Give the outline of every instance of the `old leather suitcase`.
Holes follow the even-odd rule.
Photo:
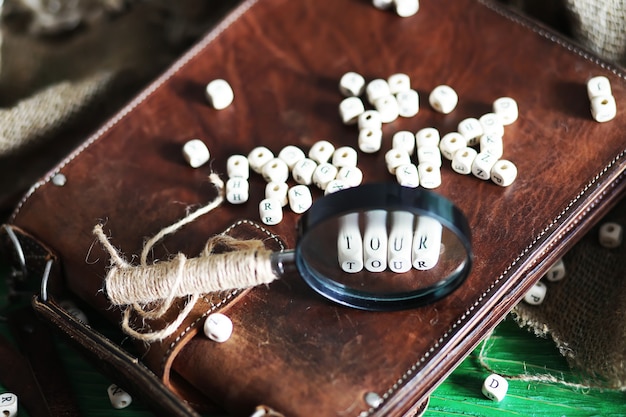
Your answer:
[[[28,267],[40,274],[46,259],[52,260],[50,281],[58,283],[117,323],[120,313],[101,290],[110,259],[91,235],[94,224],[103,223],[113,245],[130,260],[140,252],[145,239],[216,197],[207,177],[211,170],[225,177],[227,157],[263,144],[275,152],[290,143],[306,150],[319,139],[356,147],[357,128],[340,123],[338,81],[346,71],[357,71],[370,80],[401,72],[408,74],[421,98],[419,114],[385,125],[383,150],[374,154],[358,154],[365,182],[392,181],[383,161],[394,131],[435,127],[443,133],[454,131],[462,119],[486,114],[497,97],[510,96],[519,104],[520,118],[505,130],[504,158],[514,161],[520,174],[509,188],[452,172],[449,162],[442,165],[442,184],[436,191],[450,199],[466,214],[472,231],[474,267],[467,281],[450,296],[429,306],[397,312],[365,312],[334,305],[314,293],[295,274],[263,287],[204,295],[175,334],[161,342],[138,346],[145,351],[140,360],[171,390],[173,402],[182,397],[198,410],[206,399],[235,415],[250,415],[257,405],[265,405],[287,416],[353,416],[410,415],[543,274],[622,195],[626,120],[620,112],[626,106],[624,72],[539,25],[487,1],[461,0],[424,1],[417,15],[406,19],[374,8],[366,1],[264,0],[246,1],[173,66],[40,181],[35,184],[16,209],[8,225],[22,247]],[[248,204],[223,205],[162,241],[154,250],[154,259],[165,259],[178,251],[195,257],[209,237],[222,232],[265,239],[274,249],[295,246],[297,215],[287,212],[278,226],[258,226],[258,202],[262,199],[264,183],[260,176],[252,176]],[[602,125],[591,118],[585,82],[597,74],[610,78],[619,116]],[[222,311],[232,319],[236,330],[228,343],[215,344],[198,333],[204,317],[211,311]],[[209,107],[204,97],[204,85],[215,77],[228,80],[236,93],[233,105],[219,112]],[[460,98],[455,112],[441,115],[427,105],[428,92],[441,83],[453,86]],[[191,138],[202,138],[211,150],[211,163],[197,170],[186,165],[179,150]],[[132,385],[132,374],[127,381],[131,390],[158,396],[144,380]],[[52,179],[61,174],[67,179],[63,186],[54,185]],[[14,253],[15,241],[4,236],[8,252]],[[373,392],[380,401],[366,401]]]

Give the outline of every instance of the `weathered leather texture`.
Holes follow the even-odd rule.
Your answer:
[[[400,312],[371,313],[340,307],[323,300],[294,275],[267,286],[253,289],[228,302],[227,312],[236,328],[229,342],[220,345],[192,334],[187,322],[172,341],[151,346],[145,363],[167,382],[181,377],[234,415],[248,415],[260,403],[290,416],[405,415],[428,395],[519,300],[544,271],[592,225],[622,194],[624,169],[626,88],[624,73],[538,25],[484,3],[470,0],[423,1],[418,15],[404,19],[389,11],[376,10],[368,1],[265,0],[246,2],[202,41],[32,189],[14,213],[11,222],[55,250],[70,290],[116,320],[117,314],[100,290],[109,259],[91,235],[92,226],[103,221],[113,244],[128,258],[140,253],[144,240],[186,214],[186,210],[210,201],[216,194],[206,179],[210,169],[225,175],[226,158],[264,144],[276,152],[289,143],[306,149],[323,138],[336,144],[356,146],[357,128],[342,125],[338,115],[339,94],[337,84],[342,74],[353,69],[370,80],[401,72],[409,74],[422,99],[419,115],[384,126],[384,150],[373,155],[358,154],[366,181],[392,181],[383,161],[394,131],[436,127],[443,133],[455,130],[460,120],[488,113],[495,98],[509,95],[519,103],[520,119],[505,129],[505,158],[513,161],[520,171],[516,182],[508,188],[454,173],[445,161],[442,169],[443,185],[436,190],[463,209],[471,225],[475,260],[471,276],[455,293],[431,306]],[[226,204],[169,237],[155,248],[154,259],[163,259],[179,251],[195,257],[207,239],[239,219],[256,219],[265,184],[259,176],[252,176],[250,202],[237,206]],[[617,119],[603,124],[592,121],[585,81],[599,74],[610,78],[619,112]],[[226,78],[236,91],[234,103],[222,112],[209,108],[204,97],[204,85],[213,78]],[[181,148],[187,139],[202,137],[212,152],[211,166],[192,170],[182,161]],[[438,84],[449,84],[461,97],[457,109],[447,116],[434,112],[427,104],[428,93]],[[286,211],[283,223],[267,228],[293,248],[297,216]],[[377,392],[383,400],[376,408],[364,403],[365,393]],[[60,172],[68,179],[64,187],[53,186],[50,178]],[[207,312],[197,309],[195,319]]]

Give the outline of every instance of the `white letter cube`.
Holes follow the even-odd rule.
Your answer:
[[[396,168],[395,175],[396,175],[396,179],[399,185],[411,188],[415,188],[419,186],[419,177],[417,168],[414,164],[410,163],[408,164],[402,165]]]
[[[493,106],[493,113],[499,116],[501,123],[506,126],[511,124],[517,120],[519,112],[517,102],[513,98],[507,97],[501,97],[494,101]]]
[[[441,153],[446,159],[451,160],[453,159],[455,154],[458,150],[466,148],[468,145],[466,138],[458,132],[451,132],[443,136],[440,141],[439,146]]]
[[[18,399],[17,395],[9,392],[4,392],[6,393],[0,394],[0,415],[8,417],[16,417],[18,414]]]
[[[439,146],[440,142],[440,135],[439,131],[435,128],[431,127],[428,127],[418,130],[415,135],[416,145],[418,148],[424,146]]]
[[[502,377],[496,374],[490,374],[485,380],[482,387],[482,392],[485,396],[493,401],[498,402],[502,401],[505,397],[508,390],[508,381]]]
[[[454,171],[460,174],[467,175],[471,173],[472,165],[474,160],[478,153],[474,148],[466,147],[455,152],[454,156],[452,160],[451,166]]]
[[[559,281],[565,278],[566,274],[566,270],[565,265],[563,259],[559,259],[558,261],[554,263],[546,273],[545,277],[548,281],[553,282]]]
[[[209,339],[219,343],[224,343],[231,337],[233,330],[233,324],[229,317],[221,313],[211,313],[206,318],[203,327],[204,334]]]
[[[365,153],[374,153],[380,150],[382,143],[382,131],[380,128],[376,129],[367,128],[360,130],[358,138],[358,146],[361,151]]]
[[[349,273],[355,273],[360,272],[363,268],[363,244],[358,222],[358,213],[350,213],[342,216],[339,219],[337,243],[337,251],[338,263],[343,271]]]
[[[466,138],[468,147],[477,144],[479,138],[483,133],[483,128],[479,120],[475,118],[467,118],[458,123],[458,132]]]
[[[591,112],[593,117],[596,121],[601,123],[609,121],[615,118],[617,111],[615,98],[612,96],[596,96],[591,101]]]
[[[242,204],[248,201],[249,197],[249,184],[247,180],[242,178],[237,177],[233,177],[228,179],[226,183],[226,188],[225,192],[227,201],[232,204]]]
[[[391,91],[388,84],[386,80],[382,79],[374,79],[367,84],[366,89],[366,95],[368,100],[371,105],[374,105],[376,100],[381,97],[387,96],[391,94]]]
[[[412,132],[408,131],[398,131],[393,135],[392,140],[392,149],[402,149],[406,151],[410,156],[415,150],[415,145],[416,143],[415,136]]]
[[[274,158],[273,153],[267,148],[263,146],[260,146],[253,149],[248,155],[248,159],[249,167],[255,172],[260,174],[265,164]]]
[[[305,158],[296,163],[292,171],[292,175],[295,181],[299,184],[308,185],[312,183],[312,177],[314,172],[317,167],[317,163],[311,159]]]
[[[234,94],[232,89],[228,82],[222,79],[216,79],[207,84],[205,93],[207,99],[214,109],[220,110],[225,108],[229,106],[232,102],[234,98]]]
[[[210,154],[208,149],[206,145],[199,139],[192,139],[184,144],[182,152],[183,152],[183,157],[192,168],[197,168],[201,166],[207,162],[210,158]]]
[[[287,183],[284,182],[280,183],[274,182],[270,182],[266,185],[265,192],[265,199],[274,199],[280,202],[281,206],[286,206],[288,203],[287,193],[289,188]]]
[[[498,115],[494,113],[487,113],[478,118],[483,130],[483,134],[493,135],[502,137],[504,134],[504,126]]]
[[[417,156],[418,164],[424,163],[428,162],[441,168],[442,163],[442,159],[441,154],[439,147],[435,146],[422,146],[417,149]]]
[[[335,179],[338,172],[337,167],[327,162],[318,165],[313,174],[312,178],[312,182],[321,190],[325,190],[329,182]]]
[[[337,174],[336,179],[344,181],[348,187],[353,187],[357,186],[361,184],[363,179],[363,174],[361,170],[357,167],[342,167]]]
[[[262,169],[261,173],[266,182],[272,182],[278,182],[276,183],[286,182],[289,177],[289,169],[286,163],[282,160],[278,158],[273,158],[264,165]]]
[[[588,80],[587,85],[587,91],[589,99],[591,100],[595,97],[602,96],[608,96],[612,95],[612,91],[609,79],[604,76],[597,76]]]
[[[402,165],[410,164],[411,163],[409,154],[405,151],[401,149],[392,149],[387,151],[385,155],[385,160],[387,168],[390,174],[395,175],[396,168]]]
[[[333,154],[332,159],[332,163],[335,167],[339,168],[346,167],[353,167],[357,165],[358,153],[354,148],[347,146],[342,146],[344,147],[337,148]]]
[[[293,145],[287,145],[278,153],[278,158],[284,161],[287,165],[290,170],[292,170],[296,163],[306,158],[304,151],[297,147]]]
[[[409,90],[400,92],[396,94],[396,99],[398,104],[399,110],[399,116],[407,118],[412,117],[418,114],[419,110],[419,95],[417,91],[411,89]]]
[[[407,91],[411,89],[411,85],[410,78],[407,74],[401,73],[397,73],[388,77],[387,81],[391,94],[396,94]]]
[[[356,124],[359,117],[365,110],[363,103],[359,97],[348,97],[341,101],[339,108],[339,113],[343,123],[347,125]]]
[[[339,85],[339,89],[342,94],[347,97],[359,96],[363,93],[365,86],[365,81],[364,77],[359,74],[355,72],[347,72],[341,77]]]
[[[492,167],[490,176],[492,181],[497,184],[503,187],[506,187],[512,184],[515,180],[517,176],[517,167],[511,162],[507,160],[498,160]]]
[[[397,99],[392,95],[388,95],[379,98],[375,100],[374,106],[380,115],[381,121],[383,123],[390,123],[394,121],[398,118],[399,114],[399,105]]]
[[[437,166],[430,163],[423,163],[418,165],[418,172],[419,176],[420,184],[423,188],[432,189],[436,188],[440,186],[442,181],[441,176],[440,168]]]
[[[436,87],[432,91],[429,96],[429,102],[433,109],[440,113],[447,114],[451,113],[456,107],[458,103],[458,96],[456,92],[450,87],[446,85],[441,85]]]
[[[408,17],[412,16],[418,12],[419,8],[419,0],[394,0],[397,15],[401,17]]]
[[[125,391],[115,384],[111,384],[107,389],[108,396],[112,406],[116,409],[122,409],[128,407],[132,402],[132,397]]]
[[[599,241],[600,245],[606,248],[612,249],[617,247],[621,245],[623,237],[623,229],[621,225],[617,223],[613,222],[606,222],[601,225],[599,231]]]
[[[297,185],[290,188],[288,192],[289,205],[292,211],[297,214],[302,214],[310,208],[312,204],[312,197],[311,193],[309,189],[306,185]]]
[[[492,174],[491,170],[492,168],[498,160],[494,155],[485,152],[481,152],[475,157],[472,166],[472,172],[476,177],[481,179],[486,180],[490,179]],[[497,183],[496,179],[493,181]]]
[[[367,110],[361,114],[358,119],[358,130],[371,129],[382,129],[382,121],[381,116],[379,112],[375,110]]]
[[[267,198],[262,200],[259,204],[259,211],[260,219],[264,224],[269,225],[274,225],[278,224],[282,221],[283,217],[282,203],[278,200],[273,198]]]
[[[308,156],[311,159],[320,164],[328,162],[332,156],[336,148],[328,141],[322,140],[314,143],[309,151]]]
[[[540,305],[545,299],[547,292],[547,286],[542,282],[538,282],[525,294],[524,299],[525,302],[531,305]]]
[[[231,155],[227,160],[227,174],[229,178],[237,177],[245,179],[249,179],[249,165],[248,160],[245,156],[241,155]]]

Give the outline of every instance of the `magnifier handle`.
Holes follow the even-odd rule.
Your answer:
[[[113,305],[147,304],[155,301],[206,293],[245,288],[263,284],[268,284],[293,267],[289,266],[289,261],[293,259],[293,252],[273,252],[265,248],[255,248],[208,255],[188,259],[182,254],[177,255],[173,260],[144,266],[112,267],[105,278],[105,291]]]

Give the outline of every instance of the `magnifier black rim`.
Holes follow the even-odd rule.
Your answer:
[[[457,206],[441,195],[424,189],[404,187],[396,183],[370,183],[347,189],[331,194],[317,201],[301,218],[298,224],[298,243],[296,247],[296,265],[301,276],[310,287],[326,298],[339,304],[354,308],[375,311],[390,311],[414,308],[433,303],[447,296],[460,286],[468,276],[472,266],[473,256],[471,246],[471,232],[466,218]],[[302,255],[302,242],[307,232],[326,220],[344,214],[356,211],[364,211],[384,208],[389,211],[408,211],[414,214],[429,216],[436,219],[458,237],[466,252],[466,259],[455,271],[437,283],[426,288],[400,293],[390,293],[374,294],[345,287],[313,270],[304,259]]]

